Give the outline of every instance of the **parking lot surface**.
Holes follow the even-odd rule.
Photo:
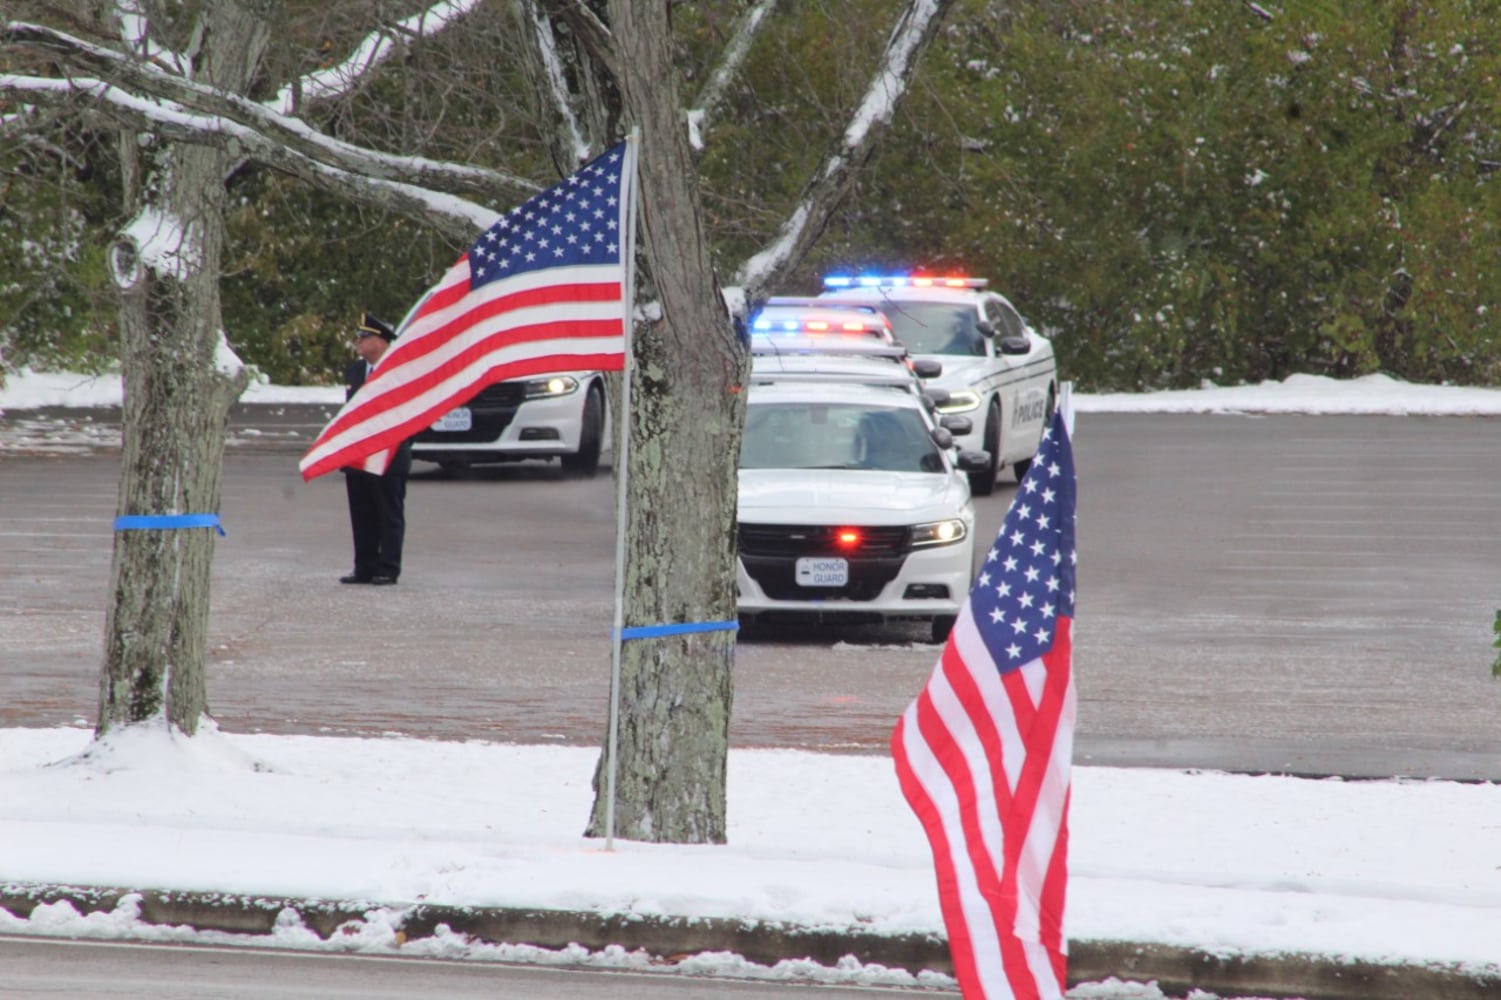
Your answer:
[[[1414,775],[1501,779],[1501,681],[1490,676],[1492,623],[1501,595],[1497,421],[1477,418],[1134,415],[1082,414],[1078,421],[1080,595],[1075,667],[1080,695],[1077,763],[1198,767],[1359,776]],[[454,480],[427,466],[410,483],[406,569],[397,588],[342,588],[335,580],[349,568],[350,544],[342,482],[334,475],[303,484],[296,459],[326,418],[317,407],[255,407],[234,415],[214,569],[208,700],[218,723],[228,730],[601,744],[607,713],[615,503],[611,476],[574,480],[538,463],[487,468]],[[96,707],[118,471],[117,431],[109,413],[35,412],[0,417],[0,725],[92,724]],[[922,685],[938,652],[920,626],[749,632],[737,644],[733,744],[884,753],[893,721]],[[1003,480],[995,495],[978,501],[981,538],[993,537],[1015,485]]]

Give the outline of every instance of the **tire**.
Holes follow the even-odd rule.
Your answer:
[[[1055,388],[1050,385],[1048,395],[1045,413],[1043,420],[1045,427],[1050,425],[1056,408],[1056,395]],[[1020,460],[1013,464],[1013,472],[1019,484],[1033,464],[1033,458]]]
[[[561,460],[564,471],[570,475],[587,478],[595,476],[599,466],[603,437],[604,415],[604,403],[601,390],[591,385],[585,402],[578,450],[574,454],[563,456]]]
[[[991,455],[987,470],[969,473],[971,493],[975,496],[989,496],[994,492],[999,465],[999,457],[1001,434],[999,409],[993,401],[987,409],[983,442],[983,447]]]
[[[942,643],[946,641],[956,621],[956,616],[942,615],[933,618],[931,624],[931,637],[933,643]]]

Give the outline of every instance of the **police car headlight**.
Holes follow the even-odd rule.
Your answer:
[[[530,399],[563,397],[580,389],[578,380],[570,376],[557,375],[546,378],[530,380],[525,383],[525,398]]]
[[[912,547],[918,547],[951,544],[962,540],[967,537],[968,530],[964,520],[953,518],[921,524],[912,527]]]
[[[981,400],[978,393],[968,390],[958,390],[950,392],[946,401],[936,407],[938,412],[943,414],[958,413],[975,410],[980,406]]]

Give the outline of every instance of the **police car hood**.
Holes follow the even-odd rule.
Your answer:
[[[939,361],[943,367],[942,374],[926,383],[934,386],[952,390],[969,388],[972,384],[985,378],[995,366],[996,362],[992,359],[986,357],[958,355],[934,354],[918,356]]]
[[[909,524],[958,516],[968,500],[967,485],[956,476],[944,474],[840,470],[747,469],[739,471],[739,519],[746,522],[797,524],[838,522],[860,524]]]

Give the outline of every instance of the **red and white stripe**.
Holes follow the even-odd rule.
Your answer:
[[[505,379],[576,370],[620,370],[624,363],[624,319],[625,273],[620,264],[589,265],[525,272],[471,289],[468,253],[453,266],[420,306],[416,315],[382,357],[363,386],[326,427],[299,463],[305,481],[346,466],[383,473],[395,448],[486,385]]]
[[[1049,1000],[1063,997],[1066,986],[1066,942],[1063,919],[1067,873],[1067,819],[1076,699],[1071,667],[1071,620],[1059,618],[1052,650],[1018,669],[999,673],[966,604],[925,688],[899,719],[891,743],[901,788],[927,833],[934,852],[940,899],[956,974],[965,1000]]]

